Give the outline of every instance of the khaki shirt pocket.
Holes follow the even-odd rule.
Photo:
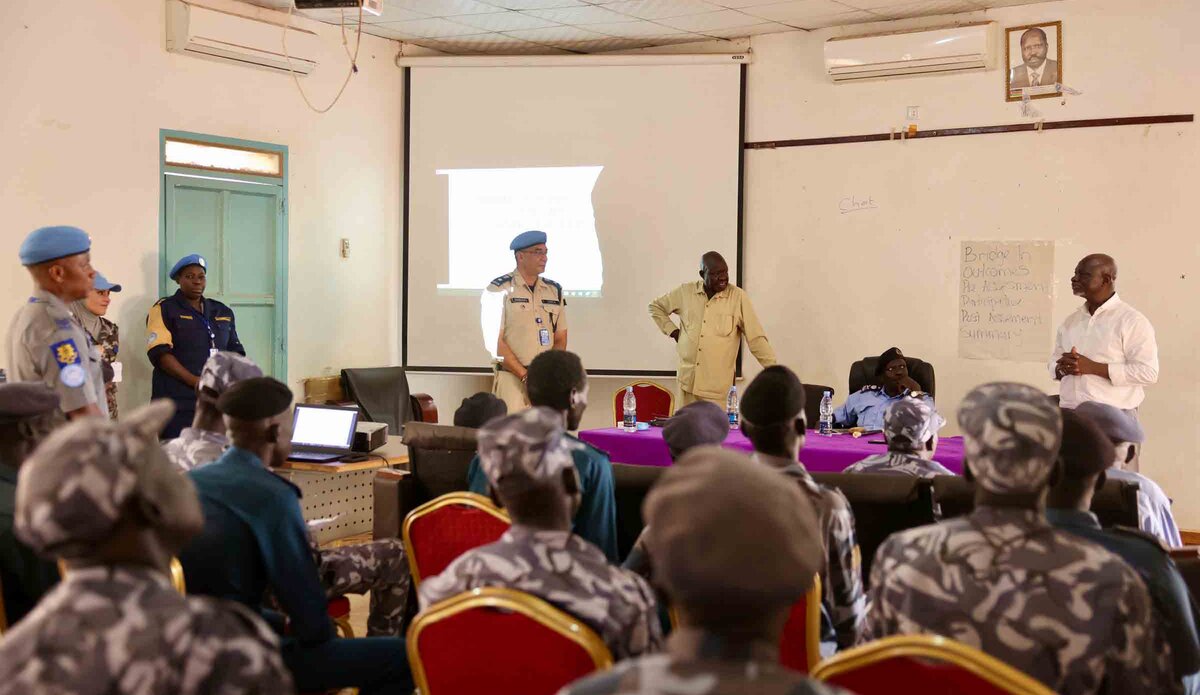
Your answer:
[[[718,336],[725,337],[732,335],[735,327],[734,317],[731,315],[719,315],[714,317],[715,331]]]

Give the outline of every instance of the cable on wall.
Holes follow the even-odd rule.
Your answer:
[[[291,28],[291,20],[295,7],[294,3],[290,3],[287,15],[287,21],[283,31],[282,40],[282,47],[288,70],[302,98],[308,107],[315,112],[321,114],[328,113],[340,99],[354,74],[358,72],[357,63],[357,58],[361,42],[363,9],[360,1],[358,13],[357,31],[353,53],[350,52],[344,24],[345,15],[343,10],[340,25],[342,40],[342,45],[350,61],[350,66],[345,79],[337,93],[329,104],[322,108],[315,107],[305,92],[298,78],[298,74],[293,70],[287,45],[287,38]]]

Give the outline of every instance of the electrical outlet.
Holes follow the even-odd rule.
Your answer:
[[[342,258],[348,258],[350,251],[350,242],[348,238],[342,238],[340,244],[340,254]]]
[[[919,106],[908,106],[907,109],[907,121],[915,121],[919,119]]]

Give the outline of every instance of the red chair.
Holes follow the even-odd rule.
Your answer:
[[[898,684],[903,684],[903,692],[919,692],[923,695],[949,695],[963,693],[974,695],[1052,695],[1052,691],[1043,684],[1020,671],[980,651],[945,637],[933,635],[905,635],[885,638],[841,653],[824,661],[812,671],[813,677],[862,695],[881,695],[899,692]]]
[[[807,593],[793,605],[783,632],[780,645],[780,663],[787,668],[804,673],[809,673],[820,662],[820,625],[822,588],[819,575],[815,575],[813,585]]]
[[[564,686],[595,671],[612,667],[612,656],[606,645],[590,627],[538,598],[512,589],[491,587],[472,590],[434,604],[418,615],[407,633],[407,651],[415,682],[422,695],[552,695]]]
[[[671,417],[674,412],[674,396],[673,392],[657,384],[650,382],[632,382],[617,390],[614,394],[613,399],[614,422],[619,424],[623,421],[624,413],[624,397],[627,387],[632,386],[636,400],[637,421],[647,422],[658,417]]]
[[[456,558],[467,551],[496,541],[511,525],[508,515],[484,496],[467,492],[453,492],[441,496],[414,509],[405,519],[402,530],[402,538],[411,572],[413,587],[418,586],[422,578],[439,574]]]

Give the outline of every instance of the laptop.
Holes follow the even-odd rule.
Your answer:
[[[357,407],[302,404],[295,405],[291,442],[293,448],[288,460],[320,463],[331,462],[350,454],[359,414]]]

